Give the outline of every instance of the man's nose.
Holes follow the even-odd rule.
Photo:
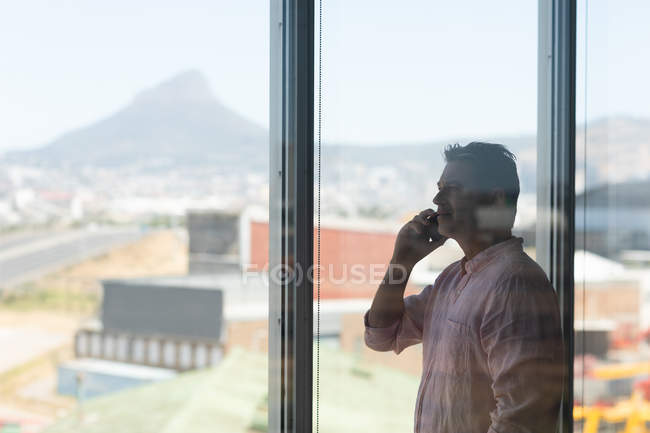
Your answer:
[[[434,197],[432,201],[434,203],[432,204],[440,205],[440,192],[438,192]]]

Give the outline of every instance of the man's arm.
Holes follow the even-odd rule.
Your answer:
[[[403,297],[408,280],[413,266],[406,266],[391,260],[387,271],[375,295],[370,309],[368,315],[368,323],[370,327],[377,328],[385,328],[398,321],[402,316],[404,312],[404,301]]]
[[[444,243],[446,239],[437,233],[436,213],[431,209],[425,209],[402,227],[398,234],[391,259],[386,274],[375,295],[368,317],[368,322],[371,327],[386,327],[400,319],[404,311],[403,295],[411,272],[416,263]]]
[[[367,345],[374,350],[383,351],[393,350],[398,354],[404,347],[415,344],[421,340],[424,306],[430,290],[428,285],[420,294],[409,297],[409,305],[405,305],[404,292],[411,272],[416,263],[435,249],[444,243],[446,239],[438,235],[435,229],[435,220],[430,221],[429,217],[434,216],[435,212],[431,209],[427,209],[416,216],[401,229],[396,240],[393,255],[384,278],[377,291],[370,309],[365,316],[365,324],[366,328],[365,339]],[[410,306],[410,316],[404,322],[405,312]]]

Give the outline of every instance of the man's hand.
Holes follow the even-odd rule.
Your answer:
[[[431,209],[427,209],[422,211],[400,229],[395,243],[393,255],[391,263],[402,265],[410,269],[418,262],[434,250],[444,244],[447,238],[439,234],[437,227],[437,213]]]
[[[380,285],[374,299],[368,315],[368,326],[382,328],[389,326],[401,318],[405,309],[403,296],[411,271],[417,262],[444,243],[447,239],[438,233],[436,218],[437,214],[431,209],[427,209],[421,212],[401,228],[396,240],[392,259],[383,281]]]

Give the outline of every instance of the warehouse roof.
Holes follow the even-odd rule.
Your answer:
[[[144,386],[89,400],[83,404],[83,422],[76,413],[70,414],[46,431],[46,433],[110,433],[118,431],[122,433],[201,433],[206,432],[245,433],[266,428],[267,356],[234,349],[220,365],[212,369],[181,374],[177,378]],[[413,413],[418,384],[418,377],[380,366],[367,365],[353,356],[321,346],[320,415],[320,431],[325,432],[369,431],[378,432],[412,431]]]

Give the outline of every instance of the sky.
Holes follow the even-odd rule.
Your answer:
[[[66,131],[93,123],[128,104],[137,93],[190,68],[204,72],[216,96],[227,106],[263,126],[268,126],[269,0],[124,1],[0,0],[0,151],[42,146]],[[537,60],[537,0],[453,1],[411,0],[406,8],[388,0],[323,0],[323,66],[322,70],[323,134],[325,142],[350,143],[392,143],[484,137],[534,133],[536,124]],[[578,81],[578,113],[591,119],[616,114],[650,117],[650,87],[645,82],[650,73],[650,58],[642,54],[650,44],[650,32],[643,30],[650,15],[650,3],[639,0],[620,2],[593,1],[589,4],[588,47],[584,50],[584,0],[579,2]],[[588,80],[584,86],[585,51]],[[584,113],[585,88],[588,102]]]

